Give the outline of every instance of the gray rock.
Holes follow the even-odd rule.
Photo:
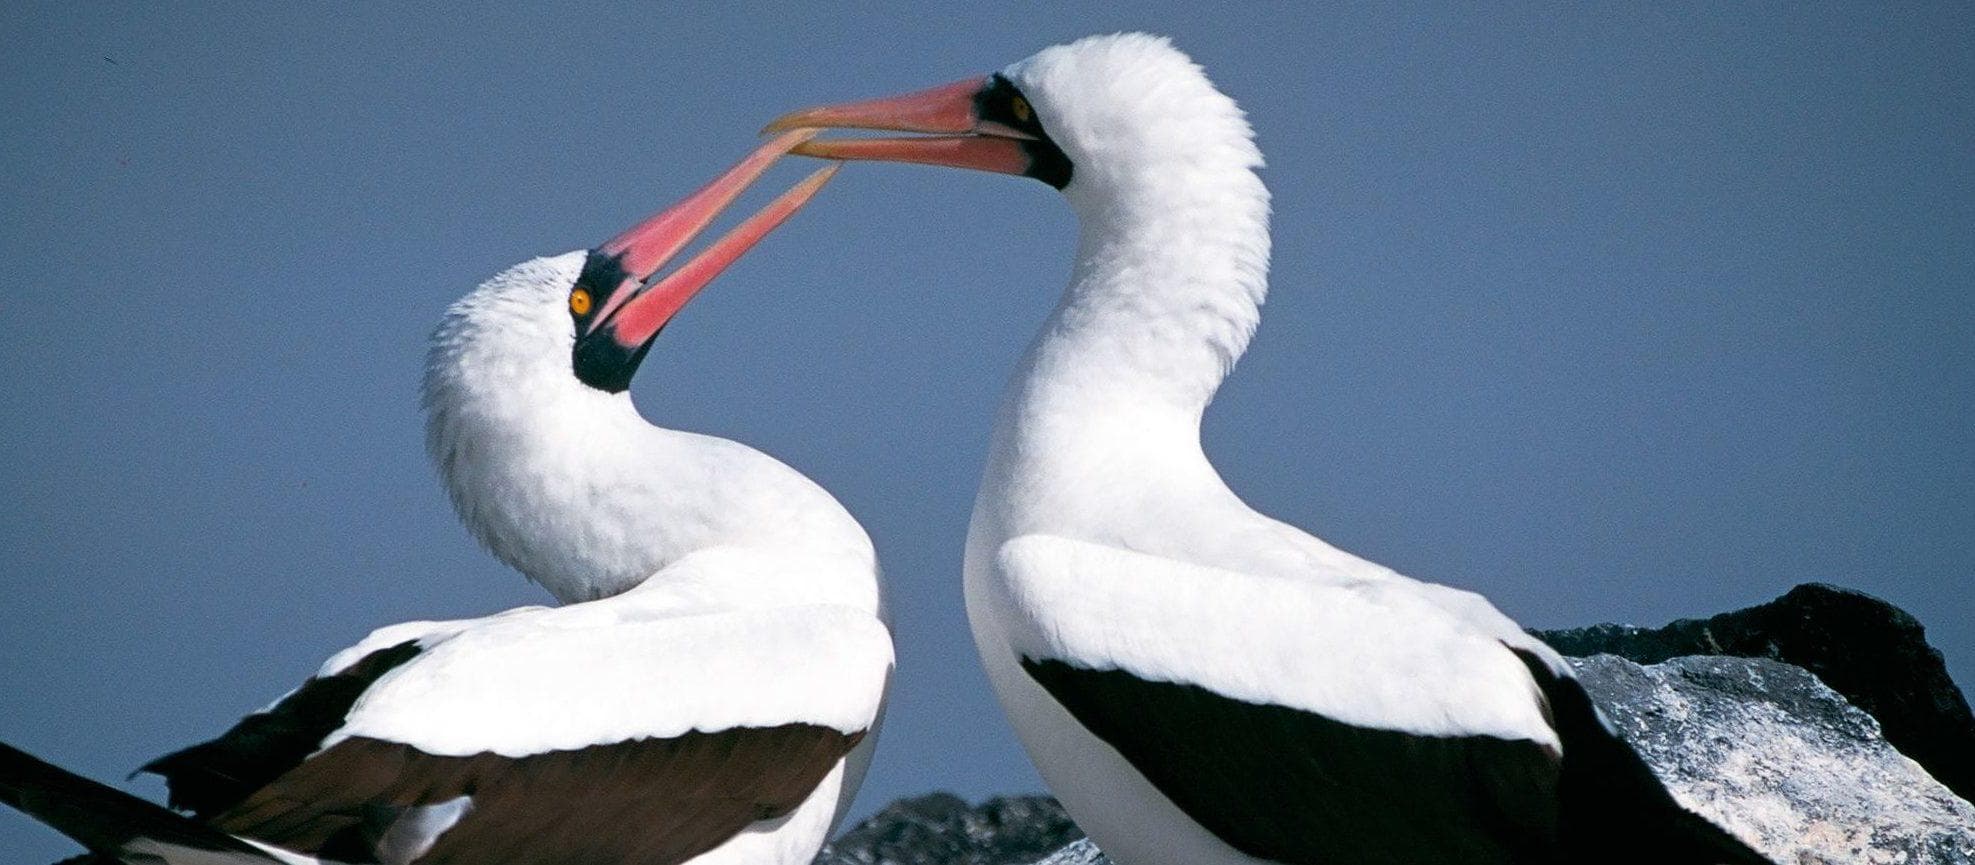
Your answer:
[[[1087,838],[1080,838],[1059,850],[1036,862],[1035,865],[1110,865],[1108,858]]]
[[[815,865],[1025,865],[1084,836],[1054,799],[1047,796],[996,797],[972,808],[957,796],[944,792],[895,801],[821,850]]]
[[[1880,724],[1886,739],[1961,797],[1975,799],[1975,714],[1949,675],[1942,654],[1926,642],[1925,630],[1917,618],[1889,603],[1858,591],[1812,582],[1795,587],[1775,601],[1702,619],[1682,619],[1656,629],[1607,624],[1575,629],[1532,632],[1565,655],[1581,657],[1612,653],[1646,665],[1677,657],[1703,655],[1769,658],[1807,669],[1857,707],[1872,715]]]
[[[1807,582],[1767,603],[1703,618],[1684,618],[1661,628],[1636,628],[1627,624],[1595,624],[1589,627],[1532,632],[1563,654],[1580,658],[1609,654],[1648,665],[1686,656],[1733,656],[1737,658],[1768,658],[1807,669],[1877,720],[1889,744],[1928,767],[1928,773],[1962,798],[1975,798],[1975,717],[1937,649],[1928,645],[1928,630],[1910,613],[1861,591]]]
[[[1572,661],[1585,685],[1623,737],[1635,747],[1684,805],[1710,818],[1786,865],[1968,865],[1975,862],[1975,809],[1886,742],[1878,723],[1802,668],[1761,658],[1685,657],[1646,667],[1609,654]]]

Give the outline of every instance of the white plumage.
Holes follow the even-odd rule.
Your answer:
[[[1267,286],[1268,193],[1255,173],[1263,161],[1240,109],[1163,39],[1131,34],[1054,47],[1005,70],[1077,169],[1065,195],[1081,221],[1071,286],[1019,365],[1000,409],[969,538],[965,571],[968,612],[987,672],[1039,769],[1084,828],[1120,863],[1257,861],[1195,827],[1168,804],[1166,826],[1130,811],[1159,796],[1103,742],[1065,712],[1017,663],[1024,657],[1068,659],[1083,667],[1124,670],[1149,680],[1196,685],[1238,700],[1304,709],[1347,723],[1433,735],[1490,735],[1556,745],[1536,685],[1502,640],[1533,650],[1563,671],[1562,663],[1479,597],[1417,582],[1254,511],[1227,488],[1204,454],[1198,433],[1204,409],[1254,333]]]
[[[1082,226],[1071,285],[1018,368],[1000,409],[969,538],[965,570],[968,610],[987,671],[1039,768],[1080,824],[1122,865],[1308,860],[1323,850],[1361,850],[1387,861],[1436,860],[1463,849],[1476,860],[1547,861],[1545,830],[1432,825],[1444,818],[1422,817],[1413,837],[1381,836],[1378,823],[1318,816],[1415,807],[1376,777],[1353,777],[1351,748],[1392,748],[1404,738],[1511,749],[1523,766],[1548,766],[1578,745],[1561,739],[1552,698],[1532,672],[1568,683],[1571,673],[1560,658],[1477,595],[1404,577],[1252,510],[1227,488],[1205,456],[1198,437],[1202,413],[1254,332],[1266,290],[1268,194],[1256,175],[1262,161],[1242,114],[1191,62],[1162,39],[1126,34],[1051,48],[1004,71],[1076,169],[1064,192]],[[1263,742],[1199,742],[1216,730],[1175,729],[1153,746],[1104,726],[1107,696],[1072,694],[1104,672],[1124,673],[1168,700],[1220,700],[1227,717],[1305,717],[1312,756],[1239,754]],[[1281,815],[1290,825],[1243,825],[1266,818],[1200,806],[1184,788],[1204,770],[1161,765],[1166,747],[1205,747],[1223,755],[1223,764],[1260,797],[1280,782],[1324,790]],[[1559,804],[1539,781],[1476,796],[1467,809],[1522,811],[1530,826],[1554,825]],[[1493,782],[1479,763],[1427,780],[1454,789]],[[1131,723],[1159,726],[1206,715],[1191,707],[1163,717],[1135,704]],[[1066,684],[1043,677],[1038,662],[1058,662],[1090,681]],[[1373,752],[1395,773],[1406,772],[1407,751]],[[1309,835],[1364,833],[1346,845]]]
[[[829,493],[780,461],[735,441],[654,426],[640,416],[627,391],[609,394],[572,377],[569,357],[575,339],[564,304],[585,263],[581,251],[529,261],[495,277],[452,307],[434,335],[422,394],[428,416],[426,445],[465,524],[490,551],[568,603],[620,593],[693,551],[729,545],[787,551],[864,574],[855,586],[839,586],[849,604],[876,606],[875,557],[865,532]],[[789,573],[782,580],[798,588],[808,578]]]
[[[836,139],[801,145],[804,155],[941,164],[1032,176],[1061,189],[1080,222],[1069,287],[1018,365],[1000,404],[963,564],[967,610],[983,665],[1024,746],[1069,813],[1119,865],[1379,862],[1762,861],[1719,830],[1680,809],[1630,750],[1610,734],[1560,658],[1475,594],[1410,579],[1252,510],[1225,485],[1200,446],[1201,415],[1253,335],[1268,285],[1269,195],[1256,172],[1263,162],[1241,110],[1164,38],[1122,33],[1049,48],[990,77],[896,97],[808,109],[772,123],[770,129],[814,125],[934,133],[944,138]]]
[[[371,737],[410,745],[428,754],[462,756],[488,752],[510,757],[580,749],[594,744],[800,722],[826,726],[847,734],[869,729],[876,718],[891,660],[888,631],[869,611],[841,605],[801,605],[652,616],[637,594],[663,592],[655,586],[571,608],[545,609],[472,622],[454,634],[428,642],[418,658],[380,678],[353,707],[344,725],[322,743],[325,749],[351,737]]]
[[[1427,735],[1484,735],[1529,739],[1554,747],[1557,743],[1527,669],[1501,645],[1501,637],[1447,612],[1414,587],[1391,579],[1345,586],[1325,585],[1291,576],[1271,578],[1059,537],[1031,534],[1001,544],[992,572],[1002,581],[983,588],[1007,594],[974,595],[996,619],[1012,656],[1073,659],[1086,666],[1127,670],[1146,680],[1194,683],[1236,700],[1297,708],[1350,724],[1394,728]]]

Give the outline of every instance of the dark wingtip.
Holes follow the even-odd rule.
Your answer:
[[[13,747],[0,742],[0,801],[16,808],[100,854],[110,854],[141,837],[186,847],[242,855],[242,861],[279,861],[244,842],[152,803],[55,766]],[[103,861],[101,857],[82,857],[79,862],[92,863]]]
[[[200,819],[210,819],[235,806],[277,777],[301,764],[344,719],[351,707],[378,678],[413,658],[422,650],[414,639],[372,652],[334,675],[313,677],[267,710],[248,715],[218,737],[153,759],[137,771],[161,776],[167,785],[169,806],[187,812]]]

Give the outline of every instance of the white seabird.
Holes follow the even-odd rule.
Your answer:
[[[804,155],[969,167],[1038,178],[1061,190],[1081,222],[1070,286],[1017,369],[1000,408],[966,549],[965,593],[978,651],[1007,714],[1042,775],[1081,827],[1120,865],[1297,863],[1766,862],[1739,840],[1678,805],[1631,749],[1611,733],[1562,659],[1475,594],[1408,578],[1254,511],[1226,486],[1200,447],[1201,414],[1253,334],[1267,286],[1269,194],[1255,172],[1263,162],[1241,110],[1165,39],[1127,33],[1053,47],[993,75],[897,97],[796,111],[768,128],[835,127],[930,133],[929,137],[817,140],[795,149]]]
[[[863,778],[893,661],[874,552],[860,525],[824,490],[781,462],[736,442],[655,427],[641,419],[625,388],[656,334],[695,293],[810,198],[834,169],[817,172],[662,280],[645,282],[806,132],[771,141],[701,191],[594,250],[533,259],[492,278],[452,306],[434,337],[424,387],[429,449],[466,525],[496,554],[569,605],[522,608],[479,619],[391,625],[332,657],[312,679],[219,737],[147,764],[168,782],[173,812],[0,746],[0,798],[79,840],[103,860],[172,865],[287,862],[554,865],[808,865]]]

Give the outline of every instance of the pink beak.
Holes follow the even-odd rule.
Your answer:
[[[700,233],[783,154],[817,134],[815,129],[793,129],[764,144],[720,176],[675,205],[647,219],[598,247],[596,252],[616,259],[623,281],[609,292],[603,306],[589,311],[585,330],[578,337],[589,337],[608,327],[610,338],[628,351],[640,351],[697,293],[810,200],[841,166],[833,164],[812,174],[720,238],[676,270],[642,290],[636,290]]]
[[[783,116],[770,123],[763,132],[808,128],[881,130],[931,134],[912,137],[816,140],[795,145],[791,151],[800,155],[841,160],[866,160],[917,163],[1021,175],[1031,168],[1031,158],[1023,145],[1035,136],[980,118],[976,98],[989,84],[989,78],[972,78],[903,95],[804,109]]]

